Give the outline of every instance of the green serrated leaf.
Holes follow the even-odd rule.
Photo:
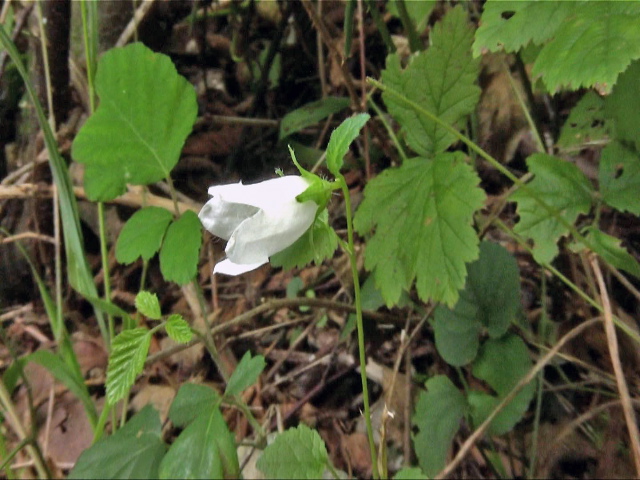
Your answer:
[[[517,233],[532,239],[534,243],[534,257],[538,263],[549,263],[554,259],[558,252],[557,242],[560,237],[566,235],[568,231],[558,218],[540,206],[533,196],[537,197],[556,210],[557,214],[569,223],[574,223],[579,214],[586,214],[591,207],[592,189],[590,182],[580,170],[573,164],[559,158],[544,154],[533,154],[527,160],[529,171],[535,174],[535,179],[528,184],[528,191],[521,189],[511,196],[511,200],[518,202],[518,213],[521,219],[513,230]]]
[[[296,267],[304,267],[312,261],[319,264],[326,259],[332,257],[338,245],[338,238],[335,232],[328,223],[328,212],[325,208],[316,218],[310,229],[288,248],[274,255],[270,259],[270,263],[275,267],[282,267],[286,269],[290,269]]]
[[[509,334],[498,339],[489,340],[484,343],[474,364],[472,372],[475,377],[488,383],[498,395],[496,396],[482,392],[474,391],[469,392],[468,398],[474,425],[479,426],[498,404],[527,373],[532,366],[532,362],[527,348],[523,340],[519,337]],[[490,435],[500,435],[509,431],[524,415],[535,392],[535,381],[523,388],[516,396],[494,419],[491,423],[488,430]]]
[[[247,351],[234,371],[229,380],[225,391],[225,395],[238,395],[256,382],[260,374],[264,370],[266,363],[264,357],[260,355],[252,357],[250,352]]]
[[[189,210],[183,213],[181,217],[169,226],[160,253],[160,269],[165,280],[175,282],[180,285],[184,285],[193,279],[196,275],[200,249],[202,242],[202,227],[197,214]]]
[[[187,80],[179,75],[169,57],[152,51],[139,42],[120,48],[115,48],[105,53],[99,61],[96,77],[96,91],[100,99],[99,108],[87,121],[74,140],[72,154],[75,160],[86,165],[90,181],[85,186],[89,199],[105,201],[122,192],[126,183],[137,184],[147,184],[166,178],[179,159],[180,152],[196,118],[197,110],[195,90]]]
[[[640,215],[640,198],[638,194],[640,190],[640,160],[638,153],[626,148],[618,142],[611,142],[602,152],[600,160],[599,176],[600,190],[603,201],[615,208],[622,211],[628,211],[636,215]]]
[[[116,245],[116,259],[121,263],[129,264],[141,257],[144,260],[150,260],[160,248],[166,230],[173,217],[169,211],[163,208],[155,207],[146,207],[134,213],[125,224],[120,233]]]
[[[590,228],[586,237],[594,251],[604,260],[615,268],[623,270],[639,278],[640,278],[640,264],[625,248],[621,246],[621,242],[618,238],[608,235],[596,228]],[[577,245],[578,251],[583,249],[583,245]]]
[[[460,422],[468,408],[465,397],[446,376],[440,375],[429,379],[426,383],[427,392],[421,391],[418,399],[412,419],[412,424],[418,428],[418,432],[414,437],[414,447],[421,469],[431,478],[443,469],[446,463],[447,454],[454,436],[460,427]]]
[[[471,57],[471,43],[473,39],[473,32],[468,23],[467,14],[462,6],[457,6],[446,14],[443,20],[436,24],[431,34],[432,44],[428,50],[415,55],[409,65],[403,71],[400,56],[396,54],[387,57],[386,68],[382,73],[383,83],[429,111],[451,125],[455,125],[465,117],[473,112],[481,93],[480,89],[476,84],[479,71],[479,61]],[[387,93],[383,93],[383,99],[393,117],[398,121],[406,135],[406,139],[411,148],[420,155],[428,157],[445,150],[457,139],[454,135],[431,120],[417,114],[414,110],[399,102]]]
[[[149,318],[155,320],[159,320],[161,317],[161,311],[159,302],[156,294],[151,293],[146,291],[140,291],[137,295],[135,299],[135,305],[137,310],[144,315]]]
[[[167,320],[165,327],[167,333],[170,338],[179,343],[188,343],[193,338],[193,333],[189,325],[180,314],[171,314]]]
[[[158,412],[151,406],[147,405],[111,436],[102,438],[82,453],[68,477],[70,479],[115,479],[126,478],[135,479],[158,478],[158,466],[166,451],[166,446],[162,440],[161,435],[162,426]]]
[[[136,328],[129,330],[125,330],[115,337],[112,343],[112,347],[107,372],[106,386],[107,394],[107,401],[112,405],[126,396],[129,390],[133,385],[138,374],[142,372],[149,348],[151,339],[151,331],[145,328]]]
[[[581,99],[572,110],[562,128],[557,144],[560,150],[565,151],[576,151],[591,145],[602,143],[608,138],[612,126],[610,121],[605,115],[605,101],[597,94],[593,91],[588,91]]]
[[[180,478],[189,479],[214,478],[238,478],[240,472],[234,436],[229,430],[217,406],[206,410],[199,413],[193,422],[182,431],[160,463],[159,468],[159,478],[164,479]]]
[[[280,140],[307,127],[314,125],[332,114],[337,113],[349,107],[350,103],[350,99],[346,97],[333,97],[329,96],[322,99],[305,105],[285,115],[280,123]]]
[[[572,14],[576,8],[574,2],[517,1],[487,0],[483,7],[483,12],[473,45],[473,54],[477,57],[485,50],[492,52],[503,50],[507,52],[514,52],[526,46],[531,42],[537,45],[541,44],[552,37],[563,24],[568,15]]]
[[[375,228],[375,233],[367,243],[365,254],[365,267],[374,273],[376,283],[388,306],[397,304],[403,290],[409,290],[415,278],[420,299],[440,301],[453,307],[459,296],[458,290],[464,286],[467,263],[478,258],[478,238],[471,225],[474,212],[483,206],[485,194],[478,186],[479,180],[475,172],[464,162],[465,157],[461,152],[439,154],[431,161],[421,158],[408,159],[400,168],[387,169],[365,187],[365,197],[356,214],[354,227],[363,236]]]
[[[173,424],[178,427],[184,427],[195,419],[199,413],[205,410],[208,411],[213,408],[218,408],[221,398],[217,392],[209,386],[190,383],[186,383],[181,386],[171,405],[169,412],[169,417]]]
[[[480,247],[480,255],[478,260],[468,265],[468,275],[464,289],[460,294],[460,298],[452,310],[441,305],[436,309],[434,325],[436,346],[441,356],[451,365],[460,366],[470,363],[476,356],[479,345],[479,334],[482,327],[487,329],[490,337],[495,338],[504,334],[514,320],[520,307],[520,283],[518,266],[512,255],[502,246],[489,242],[481,242]]]
[[[635,61],[620,75],[617,82],[613,88],[612,93],[605,100],[605,109],[606,113],[615,123],[615,133],[618,140],[630,142],[635,146],[636,150],[640,151],[640,139],[637,132],[640,131],[640,95],[638,95],[638,78],[640,78],[640,61]]]
[[[640,30],[637,25],[640,20],[640,4],[636,2],[603,2],[593,1],[574,6],[575,13],[565,19],[553,38],[541,51],[532,70],[532,76],[542,75],[545,84],[550,92],[554,93],[564,86],[573,89],[598,85],[601,91],[609,92],[616,82],[618,75],[624,71],[632,61],[640,58]]]
[[[329,461],[327,452],[324,442],[316,431],[302,424],[295,428],[291,428],[278,435],[273,443],[267,446],[256,465],[259,470],[263,472],[266,478],[295,479],[315,479],[321,477]]]
[[[370,117],[367,113],[363,113],[351,117],[342,122],[332,133],[327,147],[326,154],[327,167],[332,174],[336,177],[340,176],[340,171],[343,165],[344,157],[348,151],[351,144],[360,133],[360,131],[364,126]]]

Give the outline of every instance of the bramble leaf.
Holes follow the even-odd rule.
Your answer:
[[[197,267],[202,239],[202,227],[197,214],[192,211],[188,210],[168,227],[160,253],[160,267],[163,277],[168,281],[174,281],[180,285],[184,285],[193,279],[197,272]]]
[[[467,19],[467,14],[462,6],[457,6],[448,13],[441,22],[436,24],[431,34],[432,44],[429,49],[414,56],[406,68],[402,70],[399,55],[394,54],[387,57],[386,68],[382,73],[383,83],[418,104],[443,121],[453,126],[466,116],[472,113],[480,97],[480,90],[476,83],[479,72],[479,60],[472,58],[470,50],[473,34]],[[413,109],[400,102],[388,93],[383,93],[384,102],[405,133],[407,142],[415,152],[428,158],[447,149],[455,140],[455,136],[433,121],[417,114]]]
[[[328,169],[334,176],[338,177],[344,161],[344,157],[348,151],[351,144],[360,133],[360,131],[369,119],[369,115],[365,113],[352,116],[341,123],[332,133],[326,151],[326,158]]]
[[[145,328],[137,328],[126,330],[122,332],[113,339],[107,372],[106,386],[108,402],[112,405],[126,396],[129,390],[133,385],[138,374],[142,372],[149,348],[151,339],[151,331]]]
[[[617,238],[607,234],[594,227],[590,227],[586,236],[594,252],[598,254],[601,258],[614,267],[625,271],[639,278],[640,278],[640,263],[621,245],[621,241]],[[573,249],[579,251],[585,247],[579,243],[572,246]]]
[[[184,427],[195,419],[201,411],[219,407],[221,398],[217,392],[209,386],[191,383],[185,383],[180,388],[170,407],[169,416],[173,424],[179,427]]]
[[[158,299],[156,294],[151,293],[147,291],[140,291],[136,296],[135,301],[135,305],[137,310],[144,315],[149,318],[155,320],[159,320],[161,317],[161,311]]]
[[[191,130],[197,114],[197,105],[194,87],[184,78],[178,74],[169,57],[152,51],[139,42],[121,48],[116,48],[106,52],[99,62],[96,77],[96,90],[101,102],[96,111],[87,121],[74,140],[72,154],[75,160],[86,165],[86,192],[91,200],[109,200],[123,192],[126,184],[147,184],[166,178],[177,162],[184,142]]]
[[[605,100],[605,112],[615,122],[615,135],[618,140],[630,142],[635,146],[636,150],[640,151],[640,140],[638,133],[640,130],[640,95],[638,95],[638,78],[640,78],[640,61],[635,61],[620,76],[610,95]]]
[[[167,320],[165,327],[167,333],[170,338],[179,343],[188,343],[193,338],[193,333],[189,325],[180,314],[171,314]]]
[[[474,363],[472,372],[475,377],[488,383],[498,395],[496,396],[477,391],[470,391],[468,397],[472,418],[476,427],[482,423],[503,398],[507,396],[520,380],[525,376],[532,365],[528,350],[524,342],[520,337],[508,334],[498,339],[490,339],[482,345],[478,357]],[[520,391],[516,396],[494,419],[491,423],[488,430],[491,435],[500,435],[509,431],[522,417],[526,411],[535,391],[535,382],[531,382]]]
[[[578,215],[587,213],[591,206],[592,187],[589,181],[581,171],[573,164],[559,158],[544,154],[533,154],[527,160],[529,171],[535,174],[535,178],[528,184],[528,191],[520,189],[511,196],[511,200],[518,202],[518,212],[520,220],[514,229],[515,232],[534,240],[534,257],[538,263],[547,263],[552,261],[558,253],[557,240],[567,234],[568,230],[558,218],[558,215],[571,225],[577,219]],[[556,216],[543,207],[535,200],[534,196],[542,200],[550,207],[555,210]]]
[[[612,127],[611,120],[605,116],[605,102],[598,94],[593,91],[588,91],[580,100],[571,111],[561,130],[557,145],[562,151],[579,150],[584,148],[590,144],[601,142],[608,138],[610,131]]]
[[[238,395],[257,381],[258,377],[265,367],[266,363],[264,357],[260,355],[252,357],[250,352],[247,351],[234,371],[229,380],[225,391],[225,395]]]
[[[468,275],[465,287],[460,293],[460,298],[453,309],[442,306],[436,308],[434,325],[436,346],[441,356],[450,364],[456,366],[466,365],[475,358],[479,344],[479,333],[483,327],[487,329],[490,337],[495,338],[504,334],[514,320],[520,307],[520,283],[518,266],[512,255],[502,246],[489,242],[481,242],[480,247],[480,255],[478,260],[469,264],[467,271]]]
[[[267,446],[256,464],[257,468],[264,473],[266,478],[296,479],[310,479],[321,478],[329,460],[325,444],[316,430],[313,430],[301,423],[298,427],[288,429],[277,436],[273,443]]]
[[[461,152],[437,154],[433,160],[417,158],[407,160],[398,168],[387,169],[367,185],[364,198],[356,214],[354,226],[362,236],[375,229],[375,233],[367,243],[365,254],[365,267],[371,271],[387,305],[396,305],[403,290],[409,290],[415,278],[420,299],[440,301],[453,306],[457,301],[466,276],[466,263],[478,258],[478,238],[471,224],[474,212],[483,206],[485,194],[478,186],[479,180],[472,168],[464,162],[465,157]]]
[[[275,267],[282,267],[285,269],[290,269],[296,267],[304,267],[312,261],[319,264],[326,259],[332,257],[338,245],[338,238],[334,230],[328,223],[328,212],[325,208],[316,218],[312,226],[299,239],[286,249],[274,255],[270,259],[270,263]]]
[[[468,405],[464,396],[445,375],[437,375],[426,382],[426,392],[421,390],[412,419],[412,424],[418,428],[418,432],[414,437],[414,448],[421,468],[426,474],[428,478],[432,478],[443,469],[446,463],[447,454],[454,436],[460,428],[460,422],[468,409]]]
[[[600,192],[604,201],[609,205],[622,211],[628,211],[636,215],[640,215],[640,199],[638,195],[640,191],[640,159],[637,153],[623,146],[617,142],[611,142],[602,152],[600,160],[599,178],[600,186]]]
[[[172,215],[167,209],[156,207],[146,207],[139,210],[132,215],[121,230],[116,245],[116,258],[118,262],[127,264],[131,263],[141,256],[143,260],[150,260],[160,248],[165,233],[168,226],[172,219]]]

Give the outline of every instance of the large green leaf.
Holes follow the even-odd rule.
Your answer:
[[[273,443],[267,446],[257,463],[257,468],[264,473],[266,478],[295,479],[312,479],[321,478],[329,460],[325,444],[316,430],[313,430],[301,423],[298,427],[289,429],[278,435]]]
[[[507,335],[498,339],[491,339],[484,343],[474,364],[472,372],[475,377],[484,381],[496,392],[497,396],[477,391],[469,392],[468,399],[474,424],[477,426],[482,423],[500,402],[527,373],[532,364],[527,347],[522,339],[514,335]],[[535,391],[535,383],[530,383],[521,390],[509,404],[494,418],[489,427],[489,433],[493,435],[500,435],[509,431],[522,417],[526,411]]]
[[[640,95],[638,95],[640,72],[640,61],[635,61],[620,76],[610,95],[605,99],[605,109],[606,113],[615,123],[615,132],[617,139],[629,142],[635,146],[636,150],[640,151],[640,140],[638,133],[640,130]]]
[[[123,428],[119,429],[114,435],[101,439],[81,454],[68,478],[73,479],[119,479],[123,478],[136,479],[158,478],[158,466],[167,449],[161,438],[162,425],[157,411],[148,405],[128,421]]]
[[[87,195],[93,200],[109,200],[123,190],[126,183],[137,184],[148,184],[167,177],[177,162],[184,142],[191,129],[197,113],[195,90],[185,79],[178,74],[172,62],[167,56],[153,52],[139,42],[125,47],[110,50],[100,59],[96,76],[96,91],[100,98],[100,104],[94,115],[89,118],[76,137],[72,149],[74,159],[86,165],[85,175]]]
[[[484,49],[493,52],[503,50],[509,52],[514,52],[526,46],[531,42],[538,46],[553,36],[566,19],[575,9],[574,2],[521,1],[487,0],[483,7],[483,11],[479,27],[476,33],[473,45],[473,51],[474,57],[480,55]]]
[[[460,299],[452,310],[442,305],[436,309],[434,326],[436,346],[441,356],[449,363],[456,366],[461,366],[470,362],[475,358],[479,344],[479,333],[483,327],[487,329],[490,337],[495,338],[504,334],[514,320],[520,307],[520,283],[518,266],[512,255],[501,245],[483,241],[480,246],[480,255],[478,260],[468,265],[468,275],[465,288],[460,294]]]
[[[365,197],[356,214],[354,226],[362,236],[375,229],[375,233],[367,243],[365,254],[365,267],[374,273],[375,282],[388,306],[396,304],[403,290],[409,290],[415,278],[418,294],[424,300],[440,301],[452,306],[458,301],[458,290],[464,286],[467,263],[478,258],[478,238],[471,224],[474,212],[482,207],[486,195],[478,186],[479,180],[475,172],[464,162],[465,157],[461,152],[439,154],[432,160],[417,158],[406,160],[401,167],[388,169],[368,184],[364,192]]]
[[[107,372],[106,386],[108,402],[112,405],[126,396],[129,390],[134,383],[137,375],[142,372],[149,348],[151,339],[151,331],[145,328],[136,328],[134,329],[126,330],[117,335],[113,341]]]
[[[170,407],[169,417],[175,426],[184,427],[195,419],[201,411],[209,411],[213,408],[217,408],[221,400],[221,398],[215,390],[208,386],[191,383],[185,383],[180,388]]]
[[[468,409],[468,405],[464,396],[445,375],[438,375],[426,381],[426,392],[421,390],[412,419],[413,425],[418,428],[418,432],[414,437],[414,447],[421,469],[430,477],[435,476],[446,464],[447,453],[450,448],[452,439],[460,427],[460,422]]]
[[[431,34],[431,45],[427,51],[416,55],[405,69],[401,69],[401,61],[398,53],[387,57],[386,68],[382,73],[383,83],[429,111],[448,124],[455,125],[463,118],[473,112],[480,96],[480,90],[476,84],[479,71],[479,61],[471,57],[471,43],[474,35],[468,23],[467,14],[461,5],[450,11],[434,28]],[[433,121],[416,113],[413,109],[405,105],[387,93],[383,93],[383,99],[390,112],[402,127],[409,145],[420,155],[429,157],[448,148],[456,139],[454,135]]]
[[[604,91],[610,91],[619,76],[633,60],[640,58],[640,2],[613,2],[591,1],[575,6],[575,14],[568,18],[557,31],[554,37],[541,51],[532,70],[532,76],[541,75],[549,91],[553,93],[564,87],[575,89],[597,85]]]
[[[609,205],[622,211],[628,211],[636,215],[640,215],[640,159],[638,153],[627,148],[617,142],[611,142],[602,152],[600,160],[599,178],[601,198]]]
[[[159,467],[159,475],[161,479],[174,478],[194,479],[207,478],[238,478],[240,472],[234,436],[229,430],[218,408],[214,406],[210,407],[200,412],[194,420],[178,437],[162,460]]]
[[[173,217],[169,211],[163,208],[155,207],[147,207],[137,211],[131,216],[122,229],[119,235],[116,245],[116,258],[118,262],[127,264],[131,263],[140,257],[144,260],[150,260],[160,248],[164,236],[167,228]]]
[[[577,219],[578,215],[587,213],[590,209],[592,198],[592,188],[590,182],[580,170],[573,164],[559,158],[544,154],[534,154],[527,159],[528,170],[535,174],[535,179],[528,184],[528,189],[522,189],[513,194],[511,199],[518,202],[518,213],[521,219],[513,231],[534,240],[534,258],[541,263],[547,263],[552,261],[558,253],[557,241],[562,236],[567,234],[568,230],[558,217],[562,218],[568,223],[572,224]],[[556,210],[554,214],[541,206],[534,197],[545,202],[550,207]]]
[[[202,242],[202,227],[197,215],[189,210],[184,212],[180,218],[176,220],[168,227],[160,253],[160,266],[163,277],[168,281],[173,281],[181,285],[188,283],[196,276],[200,249]]]

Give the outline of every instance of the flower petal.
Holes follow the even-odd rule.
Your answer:
[[[314,221],[317,208],[316,202],[310,201],[300,203],[293,197],[289,203],[281,203],[279,209],[264,209],[241,223],[233,233],[226,247],[227,256],[233,263],[244,264],[257,263],[270,256],[283,250],[291,245],[307,231]]]
[[[222,196],[216,195],[206,203],[198,214],[199,218],[206,230],[215,235],[225,240],[229,240],[236,229],[243,221],[257,213],[258,208],[250,205],[226,202]]]
[[[266,263],[267,263],[268,259],[265,262],[252,264],[236,264],[227,259],[215,264],[214,273],[221,273],[227,275],[234,276],[242,274],[253,270],[257,268]]]
[[[210,187],[208,191],[209,195],[216,197],[220,197],[225,203],[248,205],[262,209],[267,209],[280,208],[281,203],[287,203],[305,191],[310,186],[310,182],[299,176],[284,176],[249,185],[234,184]]]

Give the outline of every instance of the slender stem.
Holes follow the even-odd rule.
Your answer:
[[[103,272],[104,292],[104,297],[106,302],[111,302],[111,297],[110,274],[108,260],[107,241],[105,223],[105,219],[104,202],[98,202],[98,217],[99,225],[100,245],[101,259]],[[114,318],[111,314],[107,314],[109,338],[108,337],[107,349],[110,350],[110,343],[115,336]]]
[[[347,226],[348,245],[347,253],[349,256],[354,286],[354,296],[356,312],[356,321],[358,341],[359,357],[360,369],[363,393],[364,413],[371,456],[373,477],[375,479],[379,479],[378,464],[371,420],[368,389],[366,371],[366,358],[362,309],[360,284],[357,266],[357,261],[355,251],[353,227],[351,203],[349,190],[346,182],[343,176],[339,175],[337,178],[343,192],[345,203]]]

